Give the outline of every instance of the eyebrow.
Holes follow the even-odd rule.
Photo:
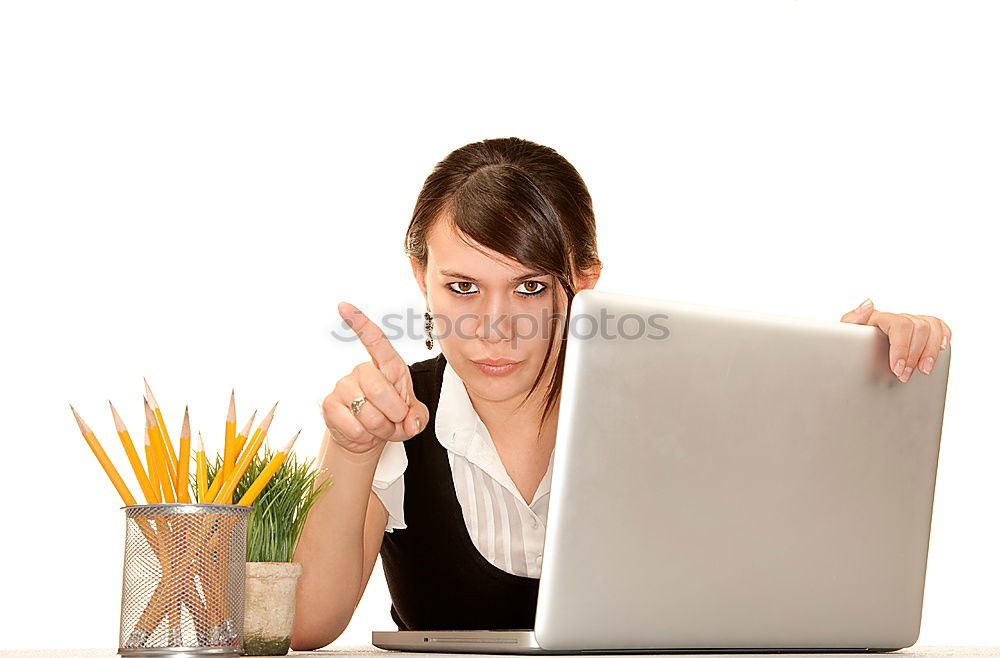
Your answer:
[[[458,278],[477,283],[479,282],[475,277],[455,271],[449,270],[440,270],[439,273],[444,276]],[[515,283],[538,277],[546,276],[546,273],[542,272],[534,271],[510,279],[510,283]]]

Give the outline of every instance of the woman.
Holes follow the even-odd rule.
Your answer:
[[[348,624],[368,582],[377,555],[381,554],[393,604],[390,612],[400,629],[532,628],[534,619],[566,337],[565,313],[576,291],[596,286],[601,270],[590,194],[576,169],[554,150],[519,138],[475,142],[452,152],[432,170],[418,198],[404,245],[427,306],[427,346],[431,350],[436,333],[442,354],[407,366],[375,323],[350,304],[339,304],[339,311],[372,356],[339,380],[322,407],[328,431],[318,460],[333,482],[309,514],[295,557],[302,564],[292,648],[318,648],[335,640]],[[890,337],[890,369],[905,383],[916,369],[929,374],[938,351],[946,347],[952,332],[942,320],[929,316],[878,312],[867,299],[840,320],[877,326]]]

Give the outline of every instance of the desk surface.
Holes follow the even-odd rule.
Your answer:
[[[979,656],[987,658],[1000,658],[1000,647],[954,646],[918,646],[912,647],[893,652],[880,654],[851,654],[847,653],[827,654],[793,654],[789,653],[767,654],[686,654],[703,658],[721,656],[727,658],[739,658],[752,655],[771,655],[777,658],[791,658],[798,656],[809,658],[847,658],[851,656],[865,656],[869,658],[880,656],[898,656],[938,658],[954,656]],[[402,656],[428,656],[450,658],[469,656],[473,658],[484,654],[405,653],[385,651],[370,645],[334,647],[314,652],[290,652],[288,656],[335,656],[339,658],[348,658],[359,657],[370,658],[374,654],[386,654]],[[63,649],[61,650],[0,650],[0,655],[4,658],[101,658],[119,658],[116,649]],[[588,658],[597,658],[601,654],[588,654]],[[621,655],[612,658],[623,658]]]

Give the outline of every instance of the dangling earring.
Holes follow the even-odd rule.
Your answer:
[[[433,318],[429,312],[425,312],[425,329],[426,335],[425,344],[428,350],[433,349],[434,341],[432,331],[434,327]]]

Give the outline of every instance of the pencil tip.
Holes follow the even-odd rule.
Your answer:
[[[70,405],[71,410],[78,425],[78,426],[83,434],[86,435],[89,430],[89,428],[85,422],[76,410]]]
[[[249,418],[241,430],[240,429],[239,435],[245,437],[249,436],[250,431],[257,412],[255,409]]]
[[[110,409],[113,416],[113,419],[116,426],[116,430],[120,432],[125,431],[124,424],[121,419],[118,413],[111,400],[108,400]]]
[[[144,398],[144,409],[146,420],[146,426],[147,430],[152,428],[156,426],[156,421],[151,408],[148,402]]]
[[[291,450],[297,439],[302,430],[300,429],[289,441],[281,451],[285,453],[286,456],[290,454]]]

